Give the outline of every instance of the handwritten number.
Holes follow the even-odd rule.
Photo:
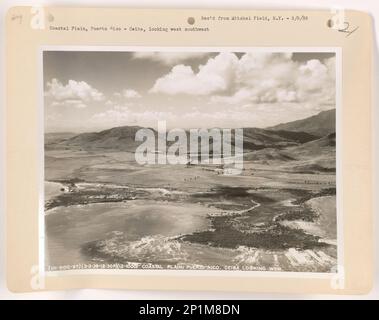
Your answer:
[[[350,36],[353,33],[360,28],[358,27],[357,27],[351,30],[349,30],[350,26],[350,23],[348,22],[344,22],[344,28],[341,28],[337,30],[340,32],[346,33],[346,37]]]

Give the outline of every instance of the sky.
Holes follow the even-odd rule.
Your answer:
[[[168,128],[205,128],[218,127],[227,128],[258,127],[262,128],[307,117],[335,107],[335,54],[322,52],[297,53],[281,52],[168,52],[62,51],[45,51],[43,57],[45,132],[85,132],[98,131],[114,127],[128,125],[156,128],[158,121],[166,121]]]

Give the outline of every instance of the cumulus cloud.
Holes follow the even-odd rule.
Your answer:
[[[209,56],[209,53],[205,52],[136,52],[132,54],[134,59],[142,59],[149,60],[170,66],[176,64],[193,59],[197,59]]]
[[[302,103],[311,102],[315,104],[333,104],[335,93],[335,58],[330,58],[323,62],[315,59],[304,62],[293,61],[291,53],[248,52],[239,59],[234,53],[221,53],[215,57],[208,60],[206,64],[200,66],[197,73],[191,67],[181,64],[173,67],[169,73],[156,80],[150,92],[173,95],[178,94],[211,95],[210,102],[236,105],[234,104],[284,103]]]
[[[65,106],[69,107],[73,107],[81,109],[81,108],[85,108],[88,106],[81,101],[83,100],[69,99],[68,100],[60,101],[53,101],[51,104],[51,106],[56,107],[65,107]]]
[[[110,107],[114,105],[114,102],[111,100],[107,100],[105,104],[105,106]]]
[[[171,63],[166,74],[161,74],[150,88],[149,92],[157,95],[148,97],[143,87],[143,95],[131,86],[106,98],[102,93],[84,81],[69,80],[66,84],[54,79],[46,84],[45,99],[46,105],[53,108],[47,108],[47,126],[69,127],[92,130],[124,125],[138,125],[148,127],[155,127],[158,120],[166,120],[169,127],[197,128],[202,127],[266,127],[311,116],[317,112],[335,107],[335,57],[322,60],[315,59],[297,62],[290,53],[274,53],[254,52],[237,54],[224,52],[217,54],[200,53],[208,56],[198,67],[184,62],[190,57],[182,54],[174,59],[175,54],[169,59],[166,54],[138,53],[144,55],[134,58],[139,59],[163,60],[159,63]],[[48,118],[56,112],[63,112],[63,119]],[[93,107],[82,112],[76,109],[84,108],[92,103]],[[86,121],[78,115],[78,111],[85,117]],[[65,117],[70,120],[64,124]],[[196,53],[189,53],[195,58]],[[60,106],[72,107],[66,109]],[[157,72],[163,68],[157,68]]]
[[[66,106],[73,106],[78,108],[82,108],[86,107],[86,103],[97,101],[102,101],[105,99],[104,94],[92,87],[86,82],[82,81],[69,80],[67,84],[63,84],[58,80],[54,78],[49,82],[47,82],[47,89],[45,93],[45,96],[52,99],[52,106],[60,106],[58,105]]]
[[[149,127],[156,127],[158,121],[171,121],[177,118],[170,112],[166,112],[150,110],[146,109],[146,110],[137,112],[130,109],[129,105],[116,105],[111,109],[109,109],[103,112],[97,113],[91,117],[86,125],[94,126],[104,128],[115,126],[130,125],[137,125]]]
[[[122,91],[122,96],[123,96],[128,99],[134,99],[143,97],[135,90],[133,89],[126,89]]]
[[[294,104],[284,103],[279,106],[272,104],[267,104],[249,105],[238,107],[230,107],[228,110],[222,109],[218,111],[205,111],[201,108],[189,108],[184,112],[161,111],[153,108],[149,108],[134,110],[128,105],[116,105],[112,108],[95,114],[83,125],[104,129],[111,127],[129,125],[134,125],[157,128],[157,121],[166,121],[168,128],[206,128],[219,127],[223,128],[258,127],[265,127],[274,125],[283,122],[293,121],[293,112],[300,118],[309,117],[309,109],[305,106],[301,104]],[[251,108],[254,108],[254,112],[251,112]]]
[[[182,64],[174,66],[170,72],[156,81],[150,92],[154,93],[177,94],[205,95],[216,92],[227,90],[234,80],[235,70],[238,63],[238,59],[236,55],[232,53],[221,53],[214,58],[210,58],[205,65],[200,65],[197,74],[190,66],[186,66]]]

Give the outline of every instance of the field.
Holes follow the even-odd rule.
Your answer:
[[[335,146],[325,148],[322,139],[280,148],[269,148],[245,153],[243,174],[235,176],[226,176],[221,173],[221,166],[214,165],[140,165],[135,162],[133,152],[101,148],[85,148],[64,142],[62,136],[48,138],[45,148],[45,211],[46,233],[46,263],[48,270],[80,264],[117,264],[132,268],[204,269],[277,271],[333,272],[337,261],[335,162]],[[316,150],[318,146],[322,147],[322,152]]]

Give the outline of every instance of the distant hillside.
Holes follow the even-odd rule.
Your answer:
[[[278,131],[279,130],[291,131],[300,132],[305,132],[315,136],[322,137],[329,134],[336,132],[335,124],[336,118],[335,113],[335,109],[330,109],[332,110],[323,111],[313,116],[303,119],[281,124],[271,127],[266,129]]]
[[[336,133],[332,133],[319,139],[305,143],[296,147],[288,149],[290,150],[295,154],[302,155],[310,157],[317,156],[324,152],[335,152],[336,140]]]
[[[255,152],[251,152],[246,158],[248,160],[272,160],[289,161],[293,160],[314,158],[328,154],[332,154],[334,158],[336,140],[335,137],[335,132],[324,137],[311,141],[282,149],[274,148],[269,147]]]
[[[134,126],[123,126],[97,132],[85,133],[79,134],[64,140],[60,139],[56,141],[49,139],[48,147],[74,147],[85,150],[94,150],[98,149],[120,151],[134,151],[136,147],[142,143],[135,140],[136,132],[142,127]],[[277,131],[255,128],[244,128],[244,149],[247,151],[255,151],[267,148],[278,148],[280,149],[297,145],[314,140],[319,138],[304,132],[292,132],[281,130]],[[210,151],[212,151],[212,140],[210,143]],[[234,144],[234,136],[231,143]],[[154,135],[157,137],[156,130]],[[189,138],[189,131],[187,135]],[[169,146],[171,143],[167,143]]]
[[[250,128],[243,128],[244,140],[244,148],[245,152],[250,152],[265,149],[275,149],[280,150],[288,148],[315,143],[319,138],[335,132],[335,110],[329,110],[308,118],[278,125],[270,129]],[[68,148],[73,147],[84,150],[93,150],[134,151],[142,143],[135,140],[136,132],[142,127],[136,126],[121,126],[97,132],[84,133],[73,136],[65,135],[65,137],[57,135],[55,140],[51,135],[46,141],[45,148]],[[278,154],[272,150],[268,153],[258,154],[253,157],[266,158],[276,158],[284,160],[288,160],[292,158],[292,154],[288,155],[280,153]],[[212,153],[212,141],[210,144],[210,150]],[[190,137],[188,131],[186,136]],[[311,144],[308,148],[313,148]],[[154,135],[157,137],[156,130]]]
[[[142,127],[134,126],[124,126],[122,127],[117,127],[97,132],[84,133],[75,135],[63,140],[61,139],[53,140],[51,136],[45,144],[45,148],[61,148],[74,147],[85,150],[94,150],[99,149],[103,150],[128,151],[134,151],[135,149],[141,142],[135,141],[135,134]]]
[[[335,132],[319,139],[282,149],[274,148],[267,148],[253,152],[249,152],[245,153],[244,158],[245,161],[252,161],[264,164],[270,164],[281,165],[283,169],[295,172],[304,173],[316,173],[318,172],[331,173],[335,172],[336,162],[335,148],[336,140]]]
[[[294,155],[299,159],[308,160],[303,163],[293,167],[293,169],[299,172],[326,172],[330,173],[335,172],[336,164],[336,136],[334,132],[328,135],[317,140],[313,141],[300,145],[296,147],[290,148],[287,151]]]
[[[280,131],[276,131],[264,129],[252,128],[244,128],[244,149],[249,150],[257,150],[267,148],[282,148],[296,145],[317,139],[317,137],[304,132],[293,132],[281,130]]]
[[[52,142],[57,142],[67,140],[77,135],[77,134],[70,132],[59,132],[57,133],[53,132],[51,133],[46,133],[44,136],[45,144],[48,144]]]

